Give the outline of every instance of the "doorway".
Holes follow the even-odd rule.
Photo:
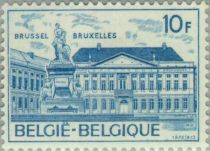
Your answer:
[[[120,113],[123,114],[128,114],[128,101],[127,100],[123,100],[121,101],[120,102]]]

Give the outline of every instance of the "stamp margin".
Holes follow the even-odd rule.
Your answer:
[[[205,42],[207,43],[206,50],[210,52],[209,40],[210,40],[209,34],[210,30],[209,29],[210,19],[208,14],[210,14],[210,2],[207,1],[206,3],[209,7],[204,11],[207,15],[207,19],[206,20],[207,24],[207,28],[205,30],[207,34],[206,40]],[[45,1],[45,3],[40,1],[40,3],[38,2],[33,2],[39,5],[51,5],[55,3],[57,5],[63,5],[61,4],[68,5],[70,3],[74,5],[85,5],[83,6],[89,5],[90,2],[86,1],[88,2],[72,1],[67,3],[57,2],[49,2]],[[0,41],[1,45],[0,50],[0,54],[5,51],[4,47],[2,47],[2,45],[5,41],[3,37],[3,34],[5,34],[5,30],[2,27],[4,23],[4,20],[2,19],[3,13],[2,7],[0,3],[1,8],[0,13],[1,18],[0,19],[0,34],[1,32]],[[210,100],[209,102],[210,94],[210,81],[209,83],[210,75],[210,65],[209,61],[205,68],[208,69],[208,74],[205,75],[205,77],[208,81],[208,83],[206,83],[206,88],[208,88],[208,92],[206,92],[206,96],[208,99],[208,101],[206,101],[206,106],[209,107],[210,105]],[[156,3],[157,5],[168,2],[169,4],[173,4],[175,3],[174,1],[170,1],[164,0],[161,2],[161,0],[152,0],[149,2],[144,2],[140,0],[138,1],[139,2],[141,6],[147,4],[152,5]],[[4,93],[2,93],[3,88],[4,90],[4,86],[1,81],[0,83],[0,117],[4,117],[4,112],[1,111],[5,106],[2,100],[4,97]],[[4,131],[2,131],[2,128],[4,124],[4,122],[1,118],[0,123],[0,150],[1,149],[2,145],[3,147],[4,141],[2,138],[3,134],[4,136]],[[106,1],[107,2],[102,2],[101,4],[105,5],[110,4],[114,6],[116,4],[122,5],[126,5],[126,0],[125,3],[122,1],[110,3]],[[0,71],[4,71],[5,69],[2,63],[4,59],[3,55],[0,55]],[[187,4],[187,5],[191,5],[193,1],[181,0],[176,0],[179,5],[183,3],[183,2]],[[20,3],[22,5],[30,5],[33,3],[31,2],[19,1],[19,3],[18,3],[14,1],[15,5]],[[205,58],[207,62],[209,58],[210,60],[210,58],[209,52],[205,57]],[[3,74],[0,74],[0,80],[2,81],[5,78]],[[210,123],[210,118],[205,122],[209,127]],[[206,116],[210,117],[209,116],[210,112],[209,108],[207,112],[206,110]],[[93,3],[95,2],[91,0],[92,4],[96,5],[100,2],[98,1],[94,1],[97,3]],[[210,146],[210,135],[206,141]],[[204,132],[209,135],[210,133],[210,129],[208,129]],[[80,151],[80,148],[76,147],[75,146],[74,150],[79,149]],[[8,3],[3,2],[4,5],[7,4],[11,5]],[[206,150],[210,150],[209,146]],[[135,2],[132,4],[136,4],[138,2]],[[126,150],[128,149],[126,148],[121,148]],[[150,149],[154,149],[152,146]],[[163,148],[158,148],[161,149],[166,150]],[[174,148],[168,148],[170,150]],[[199,151],[199,148],[195,149]],[[204,4],[205,2],[201,0]],[[196,4],[200,4],[199,2]],[[92,149],[96,149],[98,148],[94,148]],[[86,149],[88,148],[83,148]],[[103,148],[106,149],[108,148]]]

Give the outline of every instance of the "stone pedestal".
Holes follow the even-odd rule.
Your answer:
[[[84,101],[81,96],[80,91],[82,90],[77,86],[80,84],[78,84],[76,79],[74,79],[75,66],[70,63],[66,63],[54,62],[49,64],[50,65],[46,67],[48,77],[47,82],[47,84],[45,83],[48,87],[47,92],[48,90],[47,96],[42,100],[41,101],[41,112],[45,114],[77,114],[84,113]]]

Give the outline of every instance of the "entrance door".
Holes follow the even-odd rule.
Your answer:
[[[126,100],[122,100],[120,103],[120,113],[123,114],[128,114],[128,101]]]

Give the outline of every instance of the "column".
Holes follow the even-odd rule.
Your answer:
[[[145,78],[141,78],[144,80],[145,80],[145,92],[148,92],[149,90],[148,85],[149,81],[148,83],[149,79],[148,74],[145,74]]]
[[[172,98],[171,101],[171,112],[174,113],[175,111],[175,98]]]
[[[138,73],[140,72],[137,72],[136,83],[136,90],[140,90],[140,75]]]
[[[179,112],[182,113],[183,111],[183,99],[181,98],[179,98]]]
[[[120,112],[120,101],[117,97],[116,104],[116,113],[119,114]]]
[[[138,103],[137,101],[138,105],[138,113],[141,113],[142,112],[142,108],[141,99],[138,99]]]
[[[101,90],[100,81],[100,71],[98,75],[97,73],[97,90]]]
[[[109,115],[111,111],[110,108],[110,99],[106,99],[107,111],[107,112]]]
[[[118,73],[114,74],[114,89],[118,89],[118,83],[117,74]]]
[[[149,99],[146,99],[146,113],[149,113],[150,111],[150,104]]]
[[[158,111],[158,98],[154,98],[154,112],[157,113]]]
[[[105,77],[106,85],[106,91],[109,90],[109,77],[108,79],[109,75],[107,74],[106,75],[106,79]],[[108,73],[110,72],[106,72]]]
[[[189,112],[192,113],[193,113],[194,107],[194,102],[193,97],[189,97]]]
[[[93,74],[89,73],[89,79],[88,77],[89,83],[89,91],[92,90],[92,75]]]
[[[101,98],[100,97],[97,101],[98,113],[101,114],[102,110]]]
[[[128,103],[128,113],[131,113],[129,114],[133,113],[133,99],[131,98],[129,98]]]
[[[17,106],[18,108],[17,104],[18,106],[17,101],[17,97],[15,97],[15,101],[13,102],[12,100],[12,102],[14,106],[14,113],[17,113]]]
[[[25,108],[24,107],[25,101],[23,96],[21,96],[22,100],[22,113],[25,113]]]
[[[31,100],[30,96],[31,88],[30,90],[31,80],[31,73],[29,69],[28,74],[28,88],[27,86],[28,91],[27,89],[28,95],[27,93],[28,96],[29,105],[28,103],[29,106],[29,113],[33,112],[32,111]]]
[[[166,113],[167,112],[166,107],[166,98],[161,99],[163,100],[163,113]]]
[[[131,89],[131,74],[128,74],[126,81],[126,89]]]
[[[90,104],[89,111],[90,114],[93,114],[93,100],[91,99],[89,99]]]

